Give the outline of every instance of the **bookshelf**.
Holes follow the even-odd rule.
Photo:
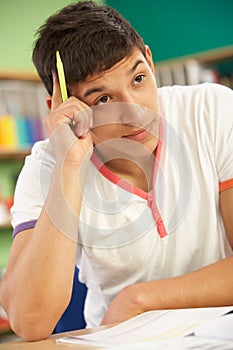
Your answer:
[[[29,72],[0,72],[0,236],[3,230],[10,229],[10,217],[9,210],[13,200],[14,187],[19,173],[23,165],[24,159],[30,152],[32,145],[37,141],[45,137],[43,126],[43,117],[48,111],[46,104],[46,99],[47,93],[37,74]]]
[[[25,149],[17,150],[18,149],[13,150],[9,150],[5,149],[6,150],[0,150],[0,159],[24,159],[30,152],[30,147],[26,147]]]
[[[12,204],[14,188],[18,175],[23,165],[24,159],[30,152],[31,147],[35,142],[44,138],[43,117],[48,111],[46,104],[46,99],[47,93],[37,74],[24,72],[0,72],[0,235],[2,231],[2,227],[5,227],[9,221],[9,209]]]
[[[44,139],[43,123],[42,119],[48,112],[45,101],[47,94],[39,78],[36,74],[28,72],[0,72],[0,280],[6,266],[12,240],[12,234],[10,208],[13,203],[13,194],[18,175],[22,168],[25,158],[30,152],[32,144],[40,139]],[[0,335],[6,333],[11,332],[7,318],[0,304]]]
[[[185,56],[158,62],[155,65],[155,73],[158,87],[178,84],[179,85],[191,85],[206,82],[213,82],[223,84],[233,89],[233,45],[210,50]]]
[[[43,128],[42,117],[48,112],[46,104],[46,98],[47,94],[44,87],[40,81],[36,74],[28,73],[14,73],[0,72],[0,148],[0,152],[7,150],[11,151],[22,150],[31,146],[36,140],[43,138]]]

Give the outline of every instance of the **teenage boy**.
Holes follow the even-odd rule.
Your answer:
[[[174,86],[157,89],[151,52],[131,26],[113,9],[90,2],[81,2],[67,7],[48,19],[40,29],[33,53],[33,61],[49,94],[47,103],[51,110],[45,121],[48,139],[34,145],[18,180],[12,212],[13,216],[14,238],[6,273],[1,284],[0,300],[9,317],[12,329],[20,336],[28,340],[42,339],[50,335],[69,302],[72,290],[74,266],[78,263],[81,279],[88,287],[85,311],[87,326],[119,322],[148,310],[228,305],[233,305],[233,135],[233,91],[222,86],[213,84],[183,87]],[[59,49],[64,66],[69,98],[62,103],[56,67],[56,53]]]

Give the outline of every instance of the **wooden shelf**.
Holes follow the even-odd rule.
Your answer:
[[[20,71],[0,71],[0,79],[5,80],[13,80],[28,81],[41,83],[41,82],[40,78],[36,72]]]
[[[210,50],[202,52],[191,54],[176,58],[162,61],[158,61],[155,65],[159,67],[160,67],[176,63],[183,63],[191,59],[196,59],[198,62],[203,63],[213,63],[218,61],[225,60],[233,58],[233,45],[232,45],[224,47]]]
[[[5,224],[0,224],[0,231],[7,230],[12,230],[12,226],[11,226],[10,222]]]
[[[30,148],[26,148],[28,149],[18,150],[1,150],[0,148],[0,159],[21,159],[25,158],[29,153],[30,155]]]
[[[211,50],[198,53],[190,54],[185,56],[158,62],[155,65],[155,75],[158,87],[164,86],[181,85],[191,85],[206,82],[212,83],[214,82],[233,88],[232,69],[233,71],[233,45]]]

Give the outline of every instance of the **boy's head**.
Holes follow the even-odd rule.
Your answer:
[[[98,5],[91,1],[85,1],[70,5],[48,18],[44,25],[38,31],[38,38],[35,43],[32,58],[39,74],[49,94],[52,95],[52,72],[56,72],[56,51],[59,50],[63,62],[68,90],[73,85],[84,80],[93,74],[100,73],[110,68],[125,57],[130,55],[136,46],[145,56],[145,46],[142,39],[125,19],[120,14],[110,7]]]

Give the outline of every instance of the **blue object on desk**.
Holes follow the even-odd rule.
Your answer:
[[[67,308],[58,322],[55,328],[53,333],[58,333],[85,328],[86,324],[83,312],[87,289],[86,285],[80,282],[78,277],[79,271],[77,267],[75,267],[73,286],[72,294],[70,302]]]

